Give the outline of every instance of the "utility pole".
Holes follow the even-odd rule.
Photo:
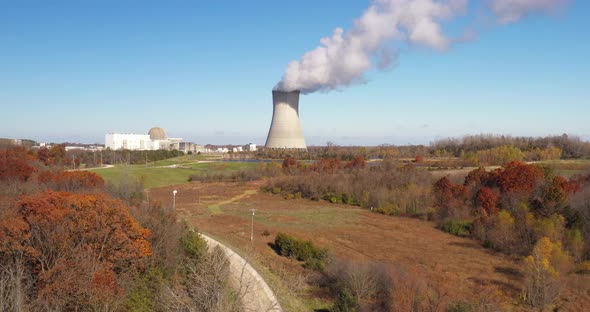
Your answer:
[[[253,242],[254,232],[253,228],[254,224],[253,226],[253,221],[256,209],[252,208],[254,209],[249,210],[252,212],[251,219],[252,220],[251,223],[251,242]]]
[[[172,195],[173,193],[173,211],[175,211],[175,198],[178,191],[177,190],[173,190]]]
[[[102,149],[100,152],[100,166],[102,169],[103,165],[102,151]]]

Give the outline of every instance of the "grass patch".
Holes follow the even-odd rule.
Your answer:
[[[208,209],[211,215],[215,215],[222,214],[223,212],[219,204],[213,204],[215,205],[210,205],[209,204]]]
[[[124,179],[134,179],[143,180],[145,189],[147,189],[171,185],[187,183],[191,175],[211,173],[231,173],[242,169],[253,168],[257,165],[256,163],[236,162],[227,163],[215,162],[210,163],[200,163],[187,165],[188,168],[163,168],[145,167],[145,165],[125,165],[102,169],[91,170],[101,176],[105,181],[117,184]],[[161,161],[163,163],[174,161],[179,158],[184,158],[195,155],[189,155]]]
[[[145,189],[177,184],[187,183],[190,175],[191,171],[186,169],[172,168],[147,168],[143,165],[124,165],[104,169],[92,170],[102,177],[105,181],[117,184],[124,179],[132,179],[143,180]]]
[[[544,161],[536,162],[535,165],[546,166],[553,170],[555,174],[564,176],[569,177],[580,174],[590,171],[590,159],[573,159],[571,160],[560,160]]]
[[[221,156],[213,155],[202,155],[195,154],[191,155],[185,155],[181,156],[153,162],[148,165],[153,166],[164,166],[177,165],[189,163],[193,163],[198,161],[211,160],[219,160]]]

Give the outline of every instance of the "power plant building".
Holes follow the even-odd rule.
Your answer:
[[[154,127],[149,130],[148,134],[133,134],[111,133],[105,135],[105,148],[109,148],[113,150],[125,149],[130,150],[161,150],[159,149],[179,150],[179,146],[183,139],[179,138],[168,138],[165,130],[159,127]]]
[[[299,91],[286,92],[273,90],[272,94],[273,98],[273,116],[265,147],[269,149],[306,149],[306,146],[299,118]]]

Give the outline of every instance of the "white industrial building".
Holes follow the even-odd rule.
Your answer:
[[[133,134],[111,133],[105,135],[105,148],[109,148],[113,150],[125,149],[130,150],[160,150],[158,149],[180,150],[179,146],[182,141],[182,138],[168,138],[165,130],[159,127],[154,127],[149,130],[148,134]]]

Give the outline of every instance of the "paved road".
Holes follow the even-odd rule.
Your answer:
[[[203,234],[200,235],[207,241],[210,248],[218,246],[223,250],[230,263],[230,273],[236,286],[240,288],[240,293],[244,294],[243,300],[244,310],[255,312],[261,311],[270,312],[284,312],[273,292],[268,285],[257,272],[246,260],[229,248],[215,240]]]

